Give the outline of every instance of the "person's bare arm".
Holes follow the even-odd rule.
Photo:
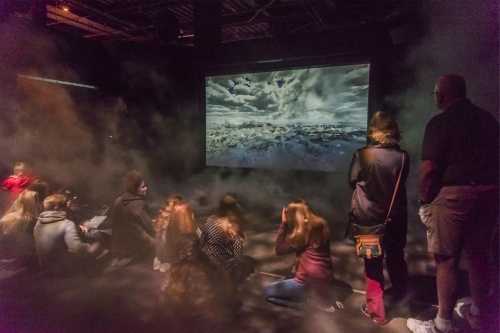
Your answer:
[[[440,177],[438,165],[434,161],[430,160],[422,160],[420,167],[420,187],[419,185],[420,193],[420,202],[423,204],[427,204],[433,201],[437,195],[440,187]]]

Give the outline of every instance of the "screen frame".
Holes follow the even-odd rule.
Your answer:
[[[282,169],[246,167],[236,167],[207,165],[206,127],[206,78],[209,76],[217,76],[243,74],[298,69],[340,66],[369,64],[369,75],[367,129],[368,127],[370,118],[375,111],[378,99],[377,90],[374,86],[375,82],[378,81],[375,77],[379,71],[375,57],[359,55],[327,55],[329,56],[306,57],[270,59],[266,59],[259,61],[218,64],[204,67],[199,73],[200,90],[200,100],[199,107],[202,120],[203,140],[202,158],[203,168],[207,169],[226,170],[232,170],[246,172],[253,170],[258,170],[282,173],[307,174],[340,174],[348,171],[333,171],[306,169]],[[368,143],[368,136],[365,141]]]

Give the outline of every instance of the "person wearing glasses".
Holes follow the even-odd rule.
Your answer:
[[[458,315],[465,318],[471,328],[486,332],[499,331],[491,326],[487,314],[495,311],[488,299],[490,271],[489,260],[492,240],[498,227],[499,199],[498,185],[499,179],[499,125],[494,116],[471,103],[467,98],[465,78],[455,74],[449,74],[439,78],[435,86],[434,95],[436,106],[441,111],[430,120],[426,127],[423,143],[420,170],[420,206],[419,214],[427,229],[428,250],[434,257],[437,273],[436,280],[439,309],[437,315],[433,320],[425,321],[409,318],[407,322],[408,329],[415,333],[430,333],[439,332],[446,333],[454,331],[452,316],[457,298],[459,259],[463,249],[468,260],[469,284],[472,302],[459,304],[456,308]]]

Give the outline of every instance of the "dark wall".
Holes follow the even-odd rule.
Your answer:
[[[193,82],[188,82],[183,86],[184,96],[178,100],[184,119],[192,120],[192,135],[200,134],[197,140],[200,157],[196,162],[202,170],[204,166],[204,126],[203,91],[204,73],[220,73],[270,70],[298,66],[309,66],[323,64],[338,64],[370,61],[372,64],[370,98],[370,112],[379,109],[384,102],[384,96],[390,91],[392,81],[386,78],[391,74],[390,65],[399,54],[399,49],[392,44],[389,30],[381,25],[368,25],[360,27],[339,30],[321,34],[296,35],[292,36],[258,40],[245,41],[219,45],[213,48],[208,52],[199,48],[192,50],[191,58],[181,57],[178,68],[183,68],[180,75],[189,75]],[[301,171],[279,171],[285,177],[302,177],[322,180],[329,176],[324,173],[320,173]],[[275,172],[258,171],[264,173],[269,173],[276,177]],[[240,170],[236,172],[248,173],[250,170]],[[388,111],[397,112],[396,107]],[[224,170],[224,173],[231,173],[231,170]],[[345,172],[341,173],[340,177],[345,177]]]
[[[425,1],[413,21],[408,21],[400,27],[370,26],[316,35],[307,35],[233,43],[215,47],[209,52],[194,52],[190,72],[197,81],[191,83],[179,107],[182,111],[193,113],[192,131],[203,133],[203,111],[200,104],[201,82],[203,72],[207,71],[239,68],[243,70],[311,61],[311,63],[339,59],[371,57],[375,70],[371,111],[382,108],[394,113],[398,117],[403,135],[402,147],[411,153],[411,170],[408,186],[410,228],[416,242],[422,242],[424,237],[423,228],[417,222],[416,212],[418,204],[418,169],[420,150],[425,124],[437,111],[431,95],[434,83],[438,76],[447,73],[456,73],[464,75],[469,84],[469,97],[475,103],[496,114],[498,110],[498,1],[490,0],[481,3],[471,0],[458,3]],[[348,210],[350,191],[345,184],[347,172],[336,174],[324,174],[293,172],[278,172],[255,170],[219,170],[218,174],[234,182],[234,189],[242,190],[236,185],[250,176],[266,174],[269,180],[282,189],[282,193],[302,193],[306,195],[321,192],[320,200],[337,210],[339,221],[345,221],[345,214]],[[203,143],[203,134],[199,138]],[[306,185],[309,190],[302,190]]]
[[[422,12],[411,21],[405,22],[402,29],[384,25],[370,25],[340,29],[329,33],[286,36],[270,39],[247,41],[214,46],[210,51],[176,46],[110,43],[97,43],[66,35],[62,36],[47,32],[35,32],[9,24],[2,26],[2,45],[12,45],[1,50],[5,60],[1,62],[3,109],[4,120],[2,133],[11,138],[18,122],[9,110],[15,109],[16,82],[15,75],[19,70],[33,71],[41,75],[52,76],[98,85],[98,92],[89,97],[65,88],[64,94],[69,94],[71,106],[86,125],[85,133],[91,132],[93,162],[104,164],[115,173],[132,166],[147,170],[153,176],[184,180],[204,170],[204,119],[202,82],[205,71],[233,68],[244,70],[285,65],[345,61],[351,59],[370,58],[373,65],[371,111],[383,108],[395,113],[400,121],[403,132],[403,146],[413,154],[412,188],[416,188],[415,172],[424,125],[435,109],[429,94],[436,76],[446,72],[463,73],[470,82],[470,93],[472,100],[492,111],[498,111],[498,9],[498,1],[490,0],[478,4],[471,0],[457,4],[423,1]],[[333,175],[287,172],[269,173],[277,182],[286,183],[290,176],[320,184],[327,178],[332,188],[345,183],[345,174]],[[12,159],[24,158],[16,152],[4,158],[9,168]],[[125,160],[119,168],[108,166],[119,159]],[[237,170],[242,177],[252,174],[253,170]],[[231,174],[232,170],[222,170],[224,175]],[[416,202],[415,193],[409,196]],[[349,201],[341,199],[343,206]],[[30,154],[27,148],[23,155]]]

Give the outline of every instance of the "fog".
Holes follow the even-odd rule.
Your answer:
[[[5,176],[9,173],[15,161],[24,160],[31,163],[35,174],[50,182],[54,190],[67,187],[74,188],[91,201],[108,204],[122,191],[121,178],[127,170],[138,169],[145,175],[151,190],[149,199],[156,210],[169,193],[180,193],[191,201],[199,219],[215,208],[220,197],[227,192],[236,193],[250,217],[251,226],[265,225],[265,232],[272,233],[278,223],[280,208],[289,201],[299,197],[309,200],[313,208],[327,219],[332,226],[333,241],[343,240],[351,194],[347,181],[347,170],[338,170],[332,173],[218,168],[200,168],[204,155],[202,120],[196,91],[189,91],[179,97],[179,90],[195,90],[196,84],[178,88],[181,83],[145,61],[120,60],[121,79],[130,96],[102,93],[102,87],[95,91],[16,78],[18,74],[23,74],[95,85],[80,74],[79,64],[62,59],[65,42],[47,32],[37,31],[21,20],[14,19],[0,25],[0,77],[2,84],[0,91],[0,135],[1,167]],[[417,201],[417,172],[423,131],[426,123],[435,112],[431,94],[435,80],[441,74],[454,73],[463,74],[468,83],[469,96],[473,102],[494,113],[498,113],[498,8],[497,1],[472,1],[425,1],[423,17],[425,34],[405,51],[402,62],[391,68],[402,88],[385,97],[387,102],[395,106],[402,131],[402,148],[410,152],[412,163],[408,188],[410,230],[408,252],[425,254],[425,234],[416,217]],[[71,326],[75,316],[87,313],[78,324],[98,330],[101,318],[121,318],[123,329],[134,330],[133,325],[127,328],[128,319],[138,325],[147,325],[155,315],[157,278],[147,272],[138,271],[126,276],[109,276],[87,280],[42,281],[36,286],[30,278],[3,285],[12,290],[21,289],[21,299],[27,300],[32,309],[43,309],[38,315],[36,310],[25,318],[11,318],[9,322],[16,321],[25,322],[30,331],[36,332],[36,321],[55,316],[50,328],[58,327],[58,309],[65,308],[64,323]],[[324,321],[319,320],[317,325],[303,328],[304,331],[328,331]],[[338,272],[353,270],[353,267],[335,267]],[[273,323],[280,313],[273,314],[265,323]],[[410,262],[410,268],[419,273],[417,265]],[[55,303],[46,307],[49,298]],[[18,288],[24,283],[30,288]],[[363,276],[355,276],[359,283]],[[176,65],[167,62],[167,67]]]

